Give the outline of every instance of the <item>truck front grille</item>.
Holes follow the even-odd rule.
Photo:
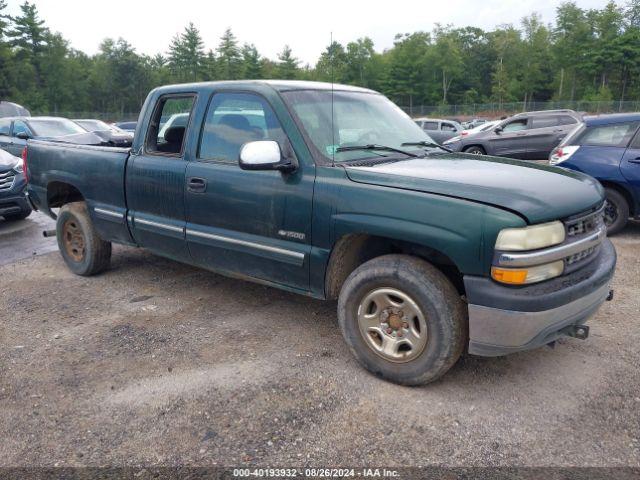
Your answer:
[[[588,236],[601,229],[605,229],[604,214],[604,203],[602,205],[590,211],[584,212],[569,218],[564,221],[566,232],[566,238],[565,243],[572,243]],[[577,270],[588,263],[593,259],[599,250],[600,245],[596,245],[571,255],[565,258],[565,274]]]
[[[8,190],[13,186],[14,178],[15,180],[15,175],[13,171],[7,171],[9,172],[0,173],[0,191]]]

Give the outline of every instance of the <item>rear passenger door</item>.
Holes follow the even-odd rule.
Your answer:
[[[532,117],[530,127],[528,134],[528,143],[529,149],[526,157],[533,160],[540,160],[547,159],[552,151],[564,138],[576,124],[575,119],[568,115],[562,115],[555,114],[551,115],[541,115]]]
[[[185,240],[185,213],[184,204],[185,174],[187,162],[186,136],[193,127],[192,114],[196,100],[196,94],[169,94],[158,97],[146,132],[142,131],[138,133],[145,136],[143,148],[131,156],[127,164],[126,179],[126,188],[128,211],[128,219],[136,243],[157,253],[174,259],[186,261],[190,259]],[[184,126],[169,128],[163,131],[164,124],[175,114],[186,114],[188,119]]]
[[[315,166],[301,163],[295,172],[241,170],[238,163],[240,148],[244,143],[259,140],[273,140],[278,142],[284,155],[290,157],[295,155],[279,119],[265,98],[255,93],[228,91],[221,91],[214,94],[208,107],[201,133],[200,144],[196,157],[187,167],[187,189],[185,201],[187,212],[186,237],[193,262],[211,269],[270,281],[305,291],[309,289],[309,256],[311,248],[311,214]]]
[[[640,205],[640,130],[638,130],[634,138],[625,152],[620,167],[623,175],[629,182],[633,191],[637,205]],[[638,213],[637,207],[635,210],[636,214]]]

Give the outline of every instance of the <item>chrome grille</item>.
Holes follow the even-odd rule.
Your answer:
[[[15,173],[12,171],[7,171],[9,172],[0,173],[0,191],[7,190],[8,190],[12,187],[15,177]]]
[[[567,234],[567,237],[574,237],[590,233],[598,229],[604,223],[604,204],[594,211],[583,213],[565,221],[565,225]]]

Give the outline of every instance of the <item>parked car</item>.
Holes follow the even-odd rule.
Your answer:
[[[452,138],[443,142],[443,145],[448,147],[449,145],[459,141],[464,137],[472,136],[484,131],[486,131],[498,125],[501,121],[492,121],[480,124],[474,128],[468,129],[464,129],[459,135]]]
[[[462,125],[465,130],[469,130],[474,129],[479,126],[488,122],[486,119],[477,118],[464,122],[462,122]]]
[[[4,101],[0,101],[0,118],[8,117],[21,116],[30,116],[30,112],[24,107],[18,104],[10,102]]]
[[[548,158],[550,153],[577,125],[581,120],[581,115],[571,110],[555,110],[547,111],[520,113],[502,121],[494,128],[477,134],[469,138],[464,137],[453,143],[447,144],[447,147],[455,151],[481,155],[490,155],[508,157],[519,159],[540,160]]]
[[[609,234],[615,234],[624,228],[630,217],[640,218],[640,113],[588,117],[550,154],[550,164],[583,172],[597,179],[605,188],[606,199],[605,218]]]
[[[109,268],[112,242],[136,245],[179,261],[321,299],[337,299],[339,327],[354,356],[376,375],[403,384],[421,384],[435,380],[451,368],[466,346],[471,354],[494,356],[543,346],[564,335],[585,338],[589,333],[585,321],[609,296],[617,256],[603,224],[604,189],[595,179],[583,174],[549,166],[447,153],[391,101],[371,90],[348,86],[292,81],[247,81],[173,85],[152,90],[145,102],[132,150],[83,147],[67,148],[51,142],[31,141],[27,148],[28,194],[34,205],[48,215],[57,207],[57,237],[62,257],[73,273],[92,276]],[[188,114],[185,126],[173,126],[160,135],[160,122],[167,112]]]
[[[31,207],[25,196],[25,191],[26,183],[22,159],[14,156],[5,151],[0,150],[0,216],[7,220],[20,220],[29,216],[32,211]]]
[[[433,140],[439,144],[441,144],[445,141],[455,136],[460,135],[458,134],[464,130],[460,123],[452,120],[446,120],[426,118],[417,118],[415,120],[416,124],[422,128]]]
[[[123,131],[133,134],[135,133],[137,122],[133,121],[126,121],[122,122],[116,122],[112,124],[111,125],[116,127]]]
[[[33,139],[52,140],[60,142],[87,145],[109,145],[104,140],[95,134],[87,131],[72,121],[65,118],[53,117],[9,117],[0,119],[0,148],[14,155],[19,156],[29,140]]]
[[[130,147],[133,140],[133,133],[127,132],[120,129],[118,127],[112,126],[100,120],[92,119],[77,119],[72,120],[86,130],[95,134],[110,145],[118,147]]]

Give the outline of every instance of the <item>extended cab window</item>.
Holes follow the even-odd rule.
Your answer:
[[[503,128],[503,132],[512,132],[516,131],[525,130],[527,127],[527,119],[519,119],[510,122],[506,124]]]
[[[577,145],[609,146],[616,147],[626,147],[635,132],[640,124],[640,122],[628,122],[615,124],[594,126],[585,128],[574,143]]]
[[[248,142],[260,140],[274,140],[282,145],[285,140],[285,135],[273,111],[267,102],[259,95],[247,93],[219,93],[214,95],[208,109],[201,137],[198,159],[224,161],[236,163],[239,157],[239,153],[242,145]]]
[[[192,95],[181,95],[179,96],[165,96],[160,98],[153,113],[146,139],[146,150],[151,153],[174,156],[181,156],[183,151],[184,141],[191,114],[192,108],[196,97]]]

